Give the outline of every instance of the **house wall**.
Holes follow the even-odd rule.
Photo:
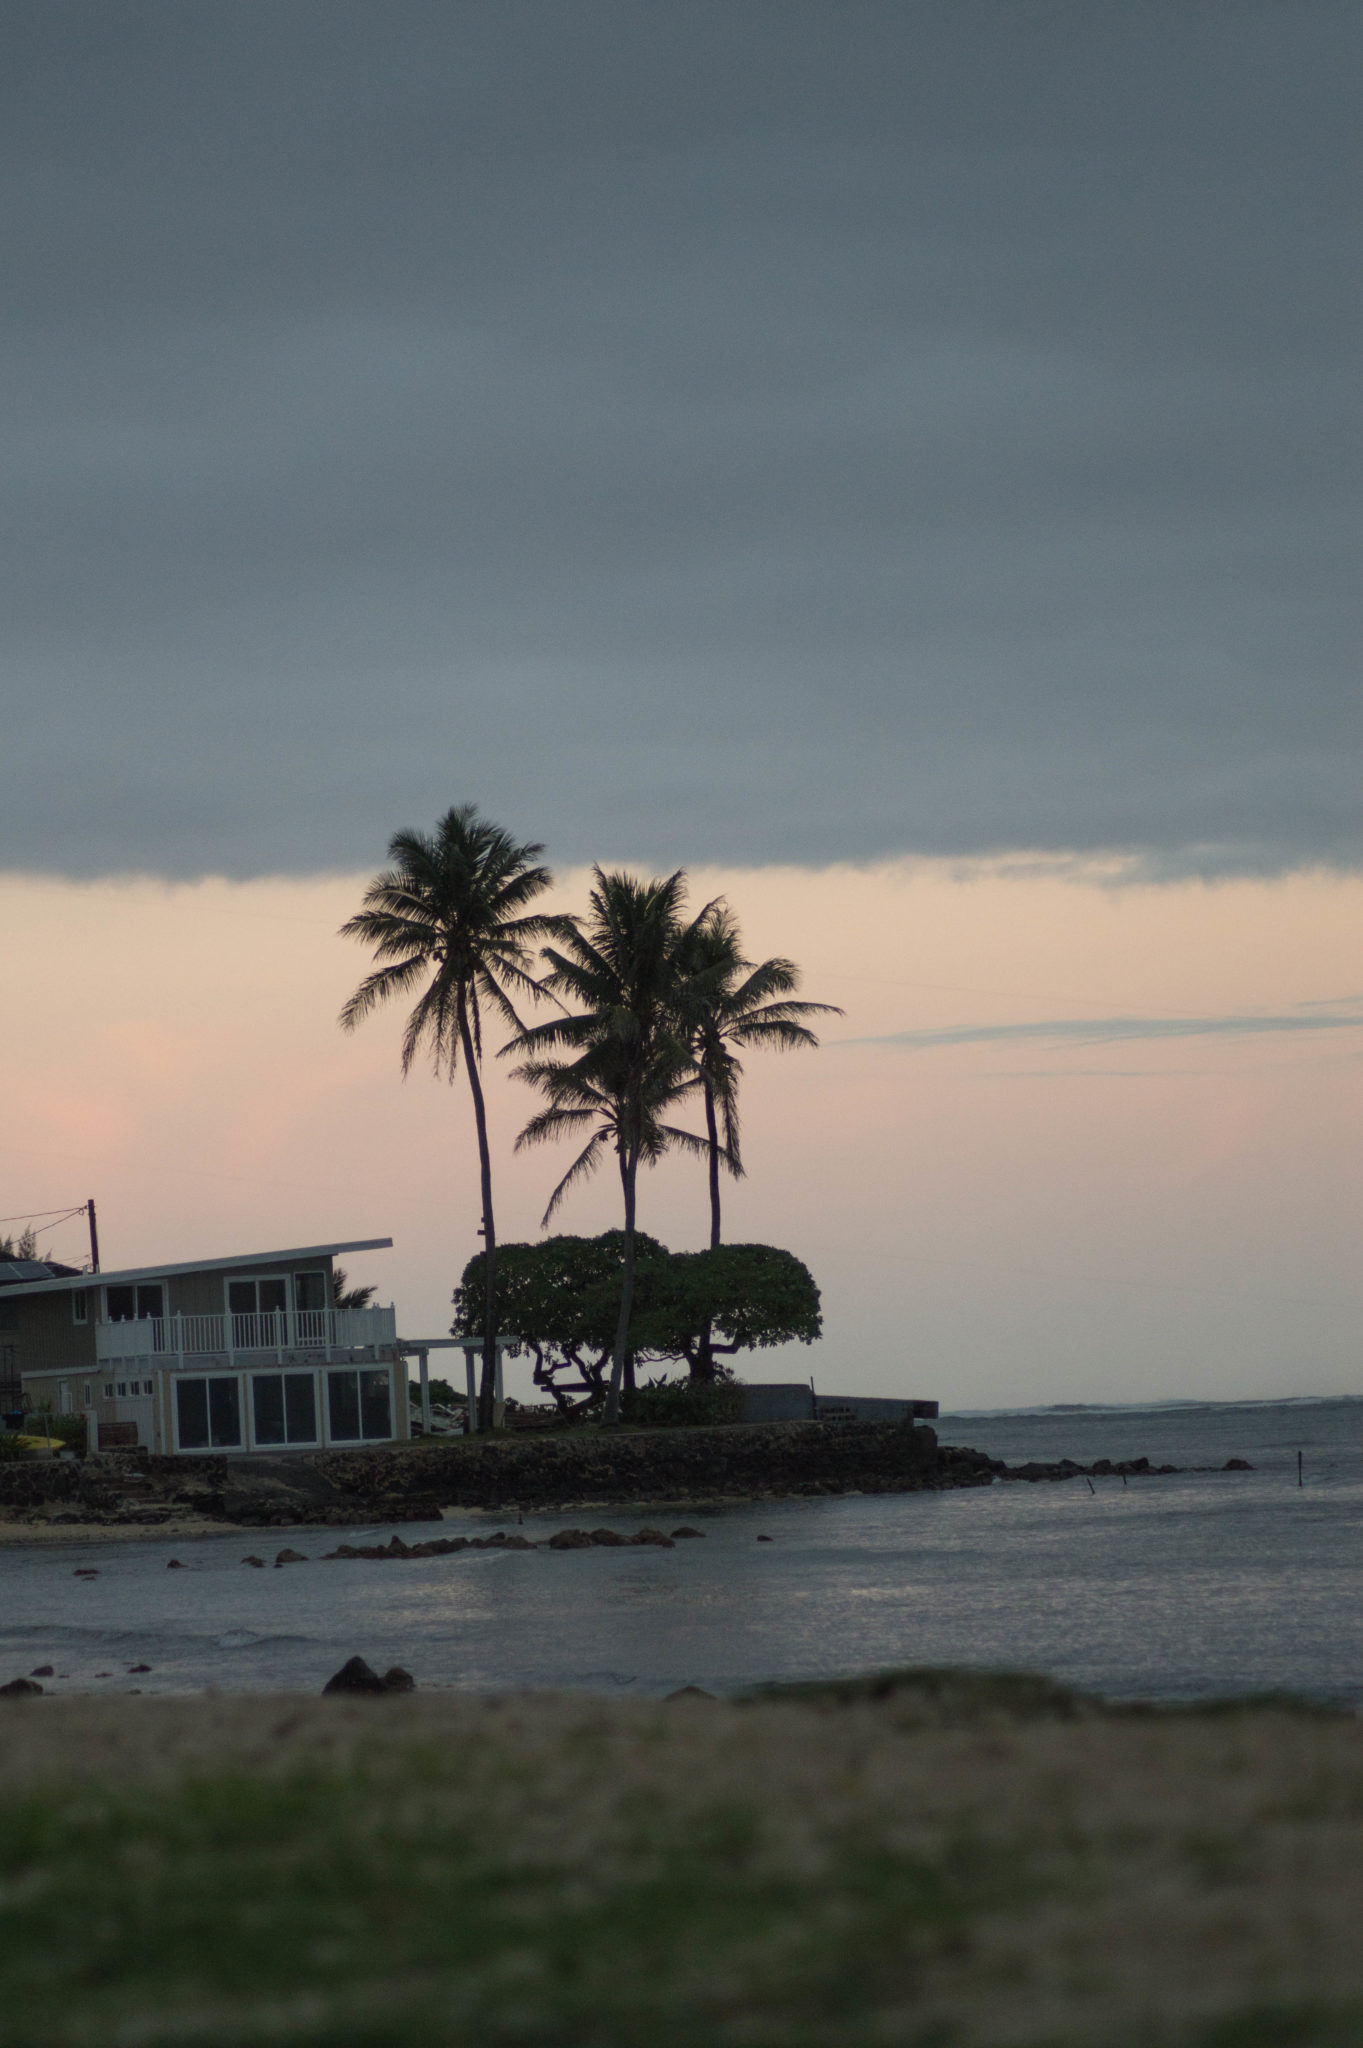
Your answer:
[[[93,1369],[96,1348],[92,1321],[82,1325],[73,1323],[70,1293],[55,1294],[0,1302],[6,1323],[12,1319],[15,1326],[8,1334],[0,1329],[3,1341],[16,1347],[18,1372],[23,1373],[51,1368]],[[90,1312],[93,1317],[94,1303],[90,1302]]]

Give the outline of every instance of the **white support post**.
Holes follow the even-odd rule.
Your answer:
[[[423,1434],[429,1435],[432,1427],[430,1390],[429,1383],[429,1351],[422,1347],[418,1352],[420,1388],[420,1400]]]

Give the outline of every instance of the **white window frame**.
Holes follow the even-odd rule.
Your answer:
[[[318,1369],[326,1384],[321,1390],[325,1403],[322,1418],[326,1433],[326,1445],[349,1448],[396,1441],[398,1412],[395,1394],[395,1377],[392,1362],[385,1359],[356,1364],[332,1364]],[[331,1428],[330,1380],[331,1374],[350,1373],[385,1371],[388,1376],[390,1433],[381,1437],[339,1437],[334,1435]],[[357,1403],[359,1400],[359,1390],[357,1385]]]
[[[241,1372],[197,1371],[165,1375],[170,1390],[169,1403],[175,1453],[196,1456],[230,1455],[251,1449],[249,1415],[243,1384],[248,1375]],[[180,1443],[178,1389],[181,1384],[191,1381],[206,1382],[213,1379],[232,1379],[237,1383],[239,1415],[241,1426],[240,1441],[233,1445],[208,1445],[185,1447]]]
[[[88,1290],[81,1289],[72,1291],[71,1299],[73,1323],[77,1325],[87,1325],[89,1320],[89,1309]]]
[[[289,1367],[281,1365],[248,1370],[245,1376],[249,1384],[246,1405],[246,1418],[250,1449],[267,1453],[324,1448],[328,1440],[325,1434],[326,1420],[324,1405],[326,1389],[319,1383],[319,1369],[312,1367]],[[315,1435],[309,1439],[287,1439],[282,1443],[260,1444],[255,1429],[254,1383],[256,1379],[306,1376],[313,1380]]]

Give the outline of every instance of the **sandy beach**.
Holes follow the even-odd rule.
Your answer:
[[[19,1547],[44,1547],[171,1540],[187,1542],[224,1533],[223,1522],[191,1517],[144,1525],[51,1521],[20,1522],[0,1520],[0,1548]]]
[[[0,1830],[9,1932],[0,1966],[13,2042],[171,2041],[324,2043],[544,2041],[825,2044],[948,2041],[983,2048],[1092,2043],[1355,2042],[1363,2025],[1363,1726],[1355,1719],[1260,1706],[1216,1713],[1116,1714],[1044,1686],[917,1679],[885,1698],[619,1703],[556,1696],[4,1701],[6,1773],[26,1796]]]

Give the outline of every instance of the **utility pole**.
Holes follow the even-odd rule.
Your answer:
[[[95,1202],[94,1198],[88,1198],[86,1206],[89,1231],[91,1266],[93,1272],[100,1271],[100,1265]]]

